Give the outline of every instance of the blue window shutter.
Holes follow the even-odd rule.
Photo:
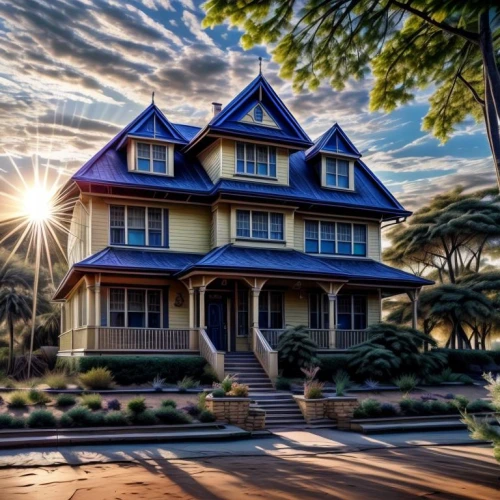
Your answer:
[[[163,305],[162,303],[163,313],[163,328],[168,328],[169,326],[169,287],[167,287],[163,289],[162,297]]]
[[[163,210],[164,215],[163,219],[164,219],[163,225],[164,224],[163,230],[164,232],[163,239],[163,245],[165,248],[169,248],[169,212],[168,208]]]

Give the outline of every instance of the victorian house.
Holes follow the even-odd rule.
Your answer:
[[[252,351],[271,379],[277,375],[277,345],[280,334],[288,325],[305,325],[321,351],[345,350],[366,339],[366,326],[381,321],[381,300],[406,292],[416,305],[420,288],[430,282],[381,263],[381,226],[400,222],[410,215],[361,160],[361,155],[337,123],[313,142],[261,74],[225,107],[213,102],[213,118],[201,128],[171,122],[153,102],[73,176],[67,189],[76,196],[68,245],[69,270],[54,297],[64,305],[59,355],[200,353],[222,376],[225,352]]]

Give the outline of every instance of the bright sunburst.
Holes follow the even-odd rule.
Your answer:
[[[27,218],[33,222],[42,223],[49,220],[52,216],[52,213],[54,209],[54,194],[42,186],[35,186],[26,190],[23,196],[23,203],[22,210]]]

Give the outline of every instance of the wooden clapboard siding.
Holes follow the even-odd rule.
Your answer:
[[[94,196],[91,201],[91,250],[92,254],[96,253],[109,245],[109,205],[102,199]]]
[[[277,184],[283,184],[288,185],[289,181],[289,153],[288,149],[276,147],[277,158],[277,180],[269,180],[265,178],[248,176],[241,177],[235,174],[236,150],[235,141],[227,139],[222,139],[221,176],[225,178],[240,178],[250,182],[268,183]],[[244,142],[258,142],[256,141],[247,141]]]
[[[175,281],[170,281],[169,286],[169,328],[174,329],[184,329],[188,327],[189,323],[189,297],[187,289],[182,283]],[[175,302],[178,295],[183,298],[183,302],[181,306],[176,306]]]
[[[371,295],[367,297],[367,320],[368,326],[372,324],[377,323],[381,321],[381,310],[380,299],[378,295]]]
[[[284,297],[285,321],[286,325],[296,326],[303,325],[308,326],[308,298],[307,293],[303,293],[302,298],[300,298],[300,292],[296,290],[287,290]]]
[[[221,140],[219,139],[212,144],[204,150],[197,156],[203,166],[207,172],[209,176],[214,183],[221,177]]]
[[[367,242],[368,246],[367,251],[367,256],[377,261],[381,261],[381,248],[380,227],[380,223],[368,223]]]
[[[218,247],[230,243],[231,240],[230,235],[230,228],[231,224],[230,215],[230,205],[228,204],[221,203],[214,207],[212,215],[213,218],[212,223],[212,247]]]

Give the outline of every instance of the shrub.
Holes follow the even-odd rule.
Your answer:
[[[10,428],[14,429],[18,429],[25,428],[26,426],[26,422],[24,418],[20,417],[14,417],[12,420],[10,427]]]
[[[10,416],[12,415],[6,414],[0,414],[0,429],[8,429],[6,428],[16,429],[25,427],[25,420],[22,418],[18,418]]]
[[[163,424],[167,425],[186,424],[191,423],[191,419],[183,412],[171,407],[162,407],[154,411],[155,417]]]
[[[107,402],[107,408],[110,410],[118,411],[121,410],[121,404],[119,400],[117,399],[113,399],[108,401]]]
[[[37,389],[31,389],[28,393],[28,397],[30,401],[34,404],[39,405],[45,405],[53,400],[45,393],[46,392],[35,390]]]
[[[484,412],[491,412],[495,411],[495,409],[491,402],[484,400],[479,400],[479,399],[469,403],[466,408],[467,413]]]
[[[492,403],[494,407],[498,410],[500,410],[500,374],[497,374],[495,378],[491,373],[486,373],[482,375],[487,384],[485,387],[488,392],[489,392],[492,399]]]
[[[128,421],[127,416],[124,412],[118,411],[112,411],[104,416],[104,424],[107,426],[117,427],[120,426],[128,426]]]
[[[235,397],[239,397],[244,398],[248,397],[249,392],[249,388],[248,385],[236,383],[232,383],[231,389],[228,393],[229,396]]]
[[[68,411],[62,415],[60,419],[60,423],[61,427],[67,428],[74,427],[90,427],[97,426],[103,423],[103,416],[97,413],[93,413],[86,407],[81,406],[77,406]]]
[[[317,357],[317,345],[311,339],[305,326],[288,327],[280,337],[277,348],[280,362],[284,374],[290,376],[294,376],[299,374],[299,369],[319,364]]]
[[[469,365],[477,365],[481,367],[484,367],[494,362],[490,351],[450,349],[435,349],[434,351],[444,354],[447,358],[447,364],[452,372],[465,373],[469,371]]]
[[[456,409],[452,403],[441,401],[436,400],[425,403],[429,408],[432,414],[440,415],[444,415],[452,413],[457,413]]]
[[[196,418],[205,410],[201,410],[197,405],[191,403],[182,409],[186,412],[186,413],[192,417]]]
[[[469,401],[465,396],[461,395],[458,395],[453,399],[452,403],[458,410],[463,411],[465,410],[469,403]]]
[[[62,372],[54,372],[49,374],[44,377],[43,382],[47,385],[52,389],[62,390],[67,388],[67,376]]]
[[[418,381],[414,374],[406,374],[408,375],[403,375],[394,381],[395,385],[405,394],[408,394],[416,388]]]
[[[96,390],[103,390],[111,388],[113,384],[113,377],[112,373],[109,369],[101,367],[96,367],[91,369],[85,373],[81,374],[79,378],[84,387],[89,389]]]
[[[318,378],[322,381],[330,381],[335,375],[338,371],[342,370],[348,373],[352,376],[353,375],[349,370],[349,362],[352,356],[351,354],[334,354],[336,355],[320,356],[318,363],[321,369],[318,374]]]
[[[186,376],[183,379],[177,382],[177,387],[178,387],[180,391],[186,391],[186,390],[195,388],[199,387],[200,383],[198,380],[194,380],[192,377]]]
[[[216,389],[211,393],[212,397],[217,398],[221,398],[226,396],[226,392],[222,389]]]
[[[156,375],[151,384],[154,390],[158,392],[162,392],[165,387],[165,378],[162,378],[158,375]]]
[[[304,387],[304,397],[307,399],[320,399],[323,397],[323,393],[324,383],[316,380],[305,382]]]
[[[224,379],[222,380],[220,384],[214,384],[214,387],[222,389],[225,393],[229,393],[231,389],[233,384],[236,381],[235,376],[230,375],[226,375]]]
[[[152,410],[146,410],[139,413],[130,413],[129,417],[131,421],[134,425],[141,425],[143,426],[154,425],[158,423],[155,414]]]
[[[57,424],[57,420],[51,412],[47,410],[34,410],[29,416],[27,420],[27,426],[30,428],[54,428]]]
[[[29,401],[27,392],[23,391],[14,391],[9,394],[7,398],[8,402],[8,406],[11,408],[24,408],[28,405]]]
[[[81,403],[82,405],[87,407],[91,410],[97,410],[102,408],[102,396],[99,394],[86,394],[88,395],[83,395],[81,399]]]
[[[396,407],[393,404],[389,403],[382,403],[380,407],[380,413],[381,417],[391,417],[396,416],[398,415],[398,411]]]
[[[85,372],[97,367],[105,367],[112,373],[116,383],[121,385],[140,384],[147,384],[157,376],[165,379],[165,383],[172,383],[174,384],[185,376],[191,377],[196,380],[203,379],[209,383],[212,381],[209,374],[204,372],[204,368],[208,364],[204,358],[196,356],[88,356],[79,358],[77,369],[81,372]]]
[[[166,399],[161,402],[161,407],[168,407],[175,408],[177,407],[177,403],[174,400],[170,399]]]
[[[291,390],[291,380],[287,378],[283,377],[279,377],[276,379],[275,386],[276,390],[287,391]]]
[[[373,391],[377,391],[380,384],[379,382],[370,378],[366,380],[365,379],[364,385],[369,389]]]
[[[368,398],[369,399],[362,400],[359,406],[355,409],[353,414],[354,418],[376,418],[381,416],[382,411],[380,402],[374,399]]]
[[[212,412],[208,410],[204,410],[199,414],[198,419],[201,423],[209,423],[217,421],[215,416]]]
[[[138,414],[144,412],[146,409],[146,405],[145,398],[143,397],[136,397],[128,402],[127,406],[128,410],[134,414]]]
[[[438,415],[457,414],[458,410],[455,404],[451,402],[434,401],[422,401],[406,398],[399,403],[402,414],[406,416],[413,416]]]
[[[345,395],[346,390],[350,387],[352,383],[348,374],[344,370],[339,370],[336,374],[333,380],[335,384],[336,395],[340,397]]]
[[[210,385],[214,382],[216,382],[219,380],[216,372],[213,367],[209,364],[208,363],[203,367],[203,372],[200,378],[201,383],[206,385]]]
[[[70,394],[59,394],[56,399],[56,406],[59,407],[66,407],[71,406],[76,404],[76,397]]]
[[[197,406],[200,410],[201,411],[205,409],[206,405],[206,399],[209,393],[205,391],[202,392],[198,394],[198,399]]]

